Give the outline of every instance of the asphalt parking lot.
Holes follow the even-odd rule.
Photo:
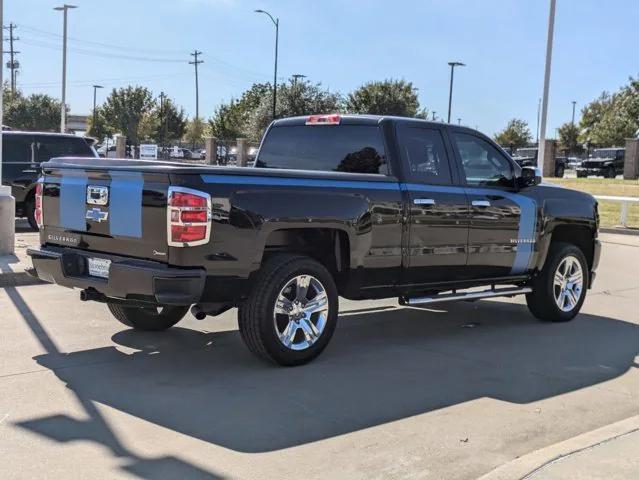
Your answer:
[[[496,300],[442,305],[428,310],[399,308],[395,301],[341,302],[341,320],[333,341],[317,361],[301,368],[279,368],[260,363],[244,348],[237,331],[235,311],[199,322],[190,316],[165,334],[139,333],[121,327],[100,303],[80,303],[77,292],[46,284],[0,289],[1,337],[0,362],[0,449],[3,478],[310,478],[421,478],[472,479],[533,452],[639,414],[639,308],[639,237],[603,234],[604,246],[599,276],[580,316],[569,324],[545,324],[534,320],[520,300]]]

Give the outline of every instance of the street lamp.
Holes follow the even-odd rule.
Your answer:
[[[261,9],[257,9],[254,13],[262,13],[268,16],[273,23],[275,27],[275,51],[274,72],[273,95],[272,117],[274,121],[276,115],[277,78],[278,56],[278,48],[279,26],[279,18],[275,18],[269,13]]]
[[[454,68],[457,67],[465,66],[465,64],[461,62],[454,61],[452,62],[448,62],[448,64],[451,68],[450,80],[449,97],[448,112],[447,123],[450,123],[451,118],[452,96],[453,86],[454,72]]]
[[[293,74],[292,76],[294,84],[297,84],[299,79],[302,79],[307,77],[306,75],[302,74]]]
[[[66,129],[66,65],[67,43],[67,13],[69,9],[73,9],[78,8],[73,5],[63,4],[62,6],[54,7],[54,10],[59,11],[63,11],[63,46],[62,69],[62,86],[61,125],[60,127],[61,133],[65,133]]]
[[[92,128],[95,132],[96,118],[97,118],[96,111],[96,105],[97,89],[101,89],[105,87],[98,85],[93,85],[93,117]]]
[[[574,128],[575,118],[575,110],[576,104],[577,102],[573,100],[571,103],[572,103],[572,118],[571,123]]]
[[[538,151],[538,167],[542,177],[544,174],[544,165],[546,162],[546,151],[545,146],[548,103],[551,68],[552,55],[554,32],[554,27],[556,0],[550,0],[547,34],[546,54],[543,91],[542,96],[542,102]]]

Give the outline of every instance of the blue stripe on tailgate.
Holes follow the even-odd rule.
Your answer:
[[[110,234],[114,236],[122,236],[142,238],[142,197],[144,182],[142,173],[136,172],[126,172],[110,171],[111,181],[109,207],[109,216]]]
[[[66,173],[61,177],[60,188],[60,225],[66,229],[81,231],[86,231],[86,197],[87,177],[85,173],[74,172],[72,173]]]

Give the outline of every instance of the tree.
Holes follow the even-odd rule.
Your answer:
[[[232,99],[229,103],[220,105],[216,110],[214,115],[208,122],[210,128],[211,134],[219,139],[226,140],[235,139],[239,137],[247,137],[249,134],[249,125],[251,118],[265,97],[273,98],[269,94],[272,88],[270,84],[266,83],[256,83],[251,86],[251,88],[243,93],[239,100]]]
[[[579,137],[579,131],[578,127],[570,122],[567,122],[560,127],[558,131],[559,141],[559,150],[567,153],[568,154],[574,154],[581,153],[582,148],[578,141]]]
[[[348,95],[345,108],[347,112],[364,114],[391,115],[426,118],[427,114],[425,110],[420,110],[420,106],[418,98],[418,90],[411,82],[407,82],[403,80],[394,80],[390,80],[371,82],[363,85]]]
[[[140,123],[145,115],[151,112],[154,106],[154,101],[151,93],[147,88],[130,86],[125,88],[113,89],[111,93],[101,108],[107,128],[115,132],[123,133],[127,138],[130,143],[135,145],[139,144],[139,131]]]
[[[508,123],[505,129],[495,135],[495,141],[503,147],[509,147],[513,149],[524,147],[530,143],[532,139],[531,133],[527,123],[523,120],[519,119],[511,119]]]
[[[96,138],[100,140],[107,136],[111,136],[113,132],[108,126],[104,117],[104,113],[101,107],[96,107],[96,110],[89,116],[88,121],[88,125],[87,134],[92,137]]]
[[[196,117],[189,121],[187,126],[186,131],[185,137],[186,141],[192,145],[202,144],[205,131],[205,127],[203,121],[199,118]]]
[[[277,118],[337,112],[341,110],[342,98],[338,93],[333,93],[323,89],[319,83],[314,84],[307,80],[301,81],[295,81],[291,79],[288,83],[283,84],[278,90],[276,116]],[[272,120],[272,91],[263,96],[258,107],[254,111],[250,117],[248,132],[248,138],[252,141],[259,141],[268,125]]]
[[[581,133],[580,137],[582,141],[602,147],[622,146],[626,138],[635,136],[639,126],[639,80],[631,77],[628,84],[624,86],[617,92],[611,95],[606,92],[582,109],[582,118],[580,124]]]
[[[187,122],[186,115],[183,108],[177,106],[173,100],[166,98],[161,105],[156,105],[152,112],[151,132],[150,137],[160,144],[171,143],[179,140],[184,136],[187,126]]]
[[[26,97],[18,90],[13,96],[5,85],[3,92],[3,97],[5,108],[3,122],[4,124],[16,129],[32,131],[58,131],[60,124],[60,120],[61,102],[46,94],[33,94]]]

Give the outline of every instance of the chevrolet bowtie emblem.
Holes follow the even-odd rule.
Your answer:
[[[100,223],[106,221],[108,217],[108,212],[103,211],[98,208],[95,208],[87,210],[85,219],[89,220],[93,220],[92,221]]]

